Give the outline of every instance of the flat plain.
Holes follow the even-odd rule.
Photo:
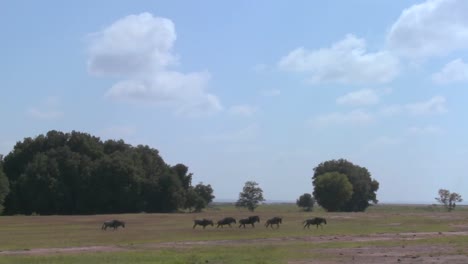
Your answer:
[[[328,213],[318,209],[311,212],[301,211],[295,204],[264,204],[252,213],[229,204],[216,204],[201,213],[150,214],[146,213],[109,215],[61,216],[0,216],[0,264],[9,263],[278,263],[468,263],[468,208],[460,205],[452,212],[446,212],[438,205],[376,205],[361,213]],[[251,215],[259,215],[262,221],[254,227],[239,228],[236,223],[231,227],[208,226],[204,229],[198,226],[193,229],[193,220],[207,218],[217,220],[229,216],[240,219]],[[303,228],[303,220],[317,216],[327,218],[327,225],[320,227]],[[116,218],[126,222],[126,228],[101,230],[102,222]],[[265,228],[265,220],[274,216],[283,217],[283,222],[279,228]]]

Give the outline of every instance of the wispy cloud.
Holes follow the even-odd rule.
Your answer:
[[[278,63],[278,67],[282,70],[287,71],[300,72],[306,74],[312,83],[340,83],[344,84],[379,83],[384,83],[392,80],[399,74],[399,60],[389,52],[385,51],[380,51],[372,53],[366,51],[366,44],[365,40],[349,34],[342,40],[333,44],[331,47],[314,50],[308,50],[302,47],[295,49],[281,59]]]
[[[336,112],[320,115],[314,118],[309,121],[311,125],[318,126],[343,125],[355,125],[366,124],[370,123],[374,121],[374,117],[371,113],[361,110],[354,110],[349,112]]]
[[[49,96],[42,100],[43,101],[39,103],[39,106],[31,107],[28,109],[26,113],[31,117],[35,119],[44,120],[55,120],[63,118],[65,114],[64,113],[63,111],[59,110],[60,106],[60,100],[58,97],[54,96]]]
[[[228,111],[231,115],[245,116],[249,117],[254,115],[256,113],[257,109],[257,108],[252,106],[246,105],[237,105],[230,107]]]
[[[380,97],[376,90],[370,89],[361,89],[363,90],[354,91],[346,94],[336,99],[336,103],[340,105],[362,106],[365,105],[373,105],[379,103],[380,99]]]
[[[273,97],[278,96],[282,93],[281,92],[279,89],[272,89],[268,90],[263,90],[260,92],[262,96],[267,97]]]
[[[404,107],[408,110],[410,114],[415,115],[437,114],[439,114],[447,112],[446,104],[446,100],[445,97],[441,96],[435,96],[430,99],[426,101],[409,104],[408,104]]]
[[[180,63],[178,57],[173,51],[176,35],[174,23],[170,19],[152,16],[149,12],[136,15],[130,15],[118,20],[101,31],[89,35],[88,60],[88,69],[90,73],[100,76],[117,76],[125,79],[114,84],[107,92],[106,97],[113,99],[127,101],[145,102],[173,108],[178,113],[209,112],[216,112],[222,110],[222,106],[217,96],[206,91],[211,75],[207,71],[184,73],[168,69]]]
[[[446,98],[442,96],[433,96],[433,97],[425,101],[416,102],[403,105],[393,105],[385,106],[380,109],[379,114],[383,116],[394,116],[400,114],[407,114],[415,116],[421,115],[442,114],[447,112]]]
[[[215,142],[241,142],[250,141],[255,139],[259,136],[260,130],[260,126],[257,124],[252,124],[248,126],[237,130],[229,131],[222,132],[217,134],[214,134],[204,137],[205,142],[206,141]]]
[[[118,140],[119,139],[125,139],[136,134],[137,130],[135,126],[131,125],[117,125],[115,126],[110,126],[105,128],[99,133],[102,137],[110,139]]]
[[[447,84],[457,82],[464,82],[468,81],[468,65],[462,59],[458,58],[448,63],[438,72],[433,74],[432,77],[433,81],[440,84]]]
[[[443,129],[437,126],[429,125],[425,126],[413,126],[409,128],[408,129],[409,133],[415,135],[436,135],[441,134],[445,131]]]

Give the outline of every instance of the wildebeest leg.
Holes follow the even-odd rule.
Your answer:
[[[193,229],[195,228],[197,224],[195,223],[194,222]]]

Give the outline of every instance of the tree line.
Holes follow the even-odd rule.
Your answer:
[[[54,130],[34,138],[26,138],[15,145],[13,150],[5,157],[0,156],[0,213],[11,214],[84,214],[150,212],[171,212],[179,210],[200,211],[214,200],[212,185],[200,183],[192,185],[192,175],[184,164],[169,165],[165,163],[157,150],[144,145],[132,146],[121,140],[112,140],[102,141],[97,137],[84,133],[74,131],[65,133]],[[344,159],[324,161],[316,166],[312,178],[313,192],[301,195],[296,201],[297,205],[310,212],[316,203],[329,212],[341,211],[348,212],[365,211],[370,205],[378,202],[376,193],[380,184],[371,175],[367,168],[356,165]],[[253,211],[264,201],[263,191],[255,181],[247,181],[235,205]],[[450,211],[454,209],[456,203],[463,201],[460,195],[441,188],[437,200]]]
[[[201,183],[192,186],[192,173],[188,173],[188,167],[183,164],[170,165],[165,163],[157,150],[144,145],[132,146],[121,140],[111,140],[103,141],[99,138],[86,133],[77,132],[65,133],[53,130],[44,135],[40,135],[34,138],[26,138],[15,145],[13,150],[0,161],[0,204],[4,205],[4,214],[82,214],[148,212],[171,212],[182,209],[200,210],[214,199],[212,186]]]

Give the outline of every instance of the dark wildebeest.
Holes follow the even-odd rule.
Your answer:
[[[125,222],[117,220],[110,220],[112,221],[108,221],[104,222],[101,228],[103,230],[107,230],[107,227],[111,227],[115,230],[116,229],[120,226],[123,226],[121,227],[125,228]]]
[[[237,223],[235,219],[232,217],[227,217],[222,219],[217,222],[217,229],[219,226],[224,227],[224,225],[230,225],[228,226],[232,227],[231,224],[233,223]]]
[[[251,224],[253,228],[254,226],[255,228],[254,223],[256,222],[260,223],[260,219],[259,216],[250,216],[250,217],[243,219],[239,220],[240,226],[239,224],[239,229],[242,225],[245,229],[245,225],[247,224]]]
[[[214,225],[212,220],[207,219],[203,219],[201,220],[194,220],[194,223],[193,228],[194,228],[198,225],[203,226],[203,228],[204,230],[206,226],[209,225],[213,226]]]
[[[280,217],[274,217],[272,218],[267,220],[265,225],[266,227],[271,226],[269,227],[273,228],[273,225],[277,225],[277,228],[279,228],[279,224],[283,223],[282,222],[282,218]]]
[[[325,224],[327,224],[327,222],[325,218],[317,217],[314,218],[305,220],[303,223],[305,224],[304,227],[304,228],[306,227],[310,229],[310,225],[316,225],[318,229],[319,224],[323,229],[322,223]]]

